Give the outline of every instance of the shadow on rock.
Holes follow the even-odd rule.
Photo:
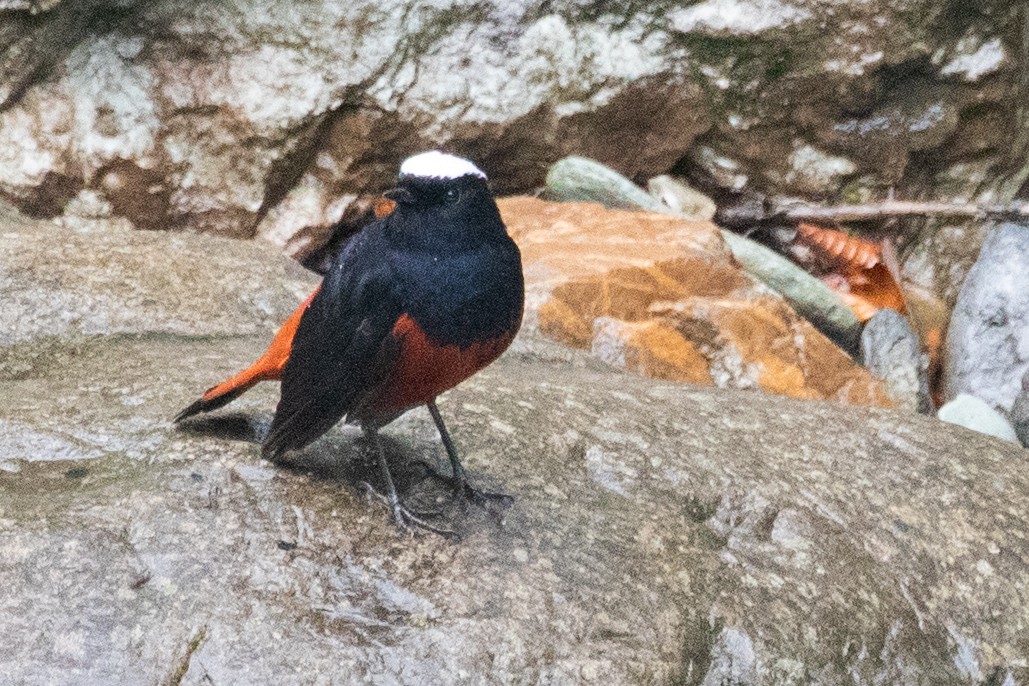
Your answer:
[[[428,459],[425,448],[381,434],[382,444],[399,497],[409,509],[442,529],[453,531],[459,540],[484,526],[502,524],[505,513],[512,501],[508,499],[479,507],[458,498],[451,484],[449,466],[438,466]],[[367,496],[370,506],[375,507],[377,501],[381,502],[383,516],[390,517],[385,495],[386,487],[372,448],[364,437],[355,431],[337,429],[328,436],[289,456],[277,465],[284,469],[305,474],[318,481],[326,481],[348,486]],[[479,475],[471,474],[473,482],[479,483]]]
[[[423,451],[417,447],[384,435],[382,443],[399,496],[410,509],[444,529],[452,530],[461,538],[488,521],[502,523],[504,513],[512,503],[510,499],[500,500],[485,507],[473,507],[457,498],[450,483],[449,468],[442,466],[438,467],[422,457]],[[306,448],[288,455],[280,462],[274,463],[277,468],[305,475],[318,481],[336,483],[368,496],[368,502],[385,501],[386,486],[371,447],[363,436],[354,430],[338,429]],[[192,418],[176,426],[179,431],[192,436],[260,444],[267,433],[271,420],[271,414],[233,412]]]
[[[267,432],[271,419],[270,415],[257,416],[250,414],[238,412],[216,415],[208,415],[192,418],[175,426],[179,431],[196,436],[208,436],[227,440],[238,441],[260,444]]]

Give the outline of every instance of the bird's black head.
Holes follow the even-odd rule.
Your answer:
[[[450,249],[472,248],[491,239],[506,236],[506,231],[487,183],[486,175],[468,160],[436,151],[414,155],[401,165],[398,187],[385,195],[398,204],[387,221],[387,231],[392,240],[413,248],[444,247]]]

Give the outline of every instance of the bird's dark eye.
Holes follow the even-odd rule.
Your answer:
[[[454,189],[447,189],[445,196],[447,202],[450,203],[457,201],[460,195],[458,190]]]

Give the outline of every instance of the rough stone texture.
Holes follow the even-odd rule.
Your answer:
[[[467,519],[448,511],[467,536],[461,543],[397,534],[380,505],[363,497],[360,481],[376,479],[352,433],[337,429],[295,458],[295,470],[264,464],[253,441],[269,420],[276,390],[259,388],[214,419],[177,431],[167,419],[205,385],[241,367],[263,349],[269,335],[240,336],[263,322],[225,327],[204,308],[201,283],[192,327],[173,334],[54,336],[43,318],[6,352],[49,345],[45,359],[29,372],[0,367],[0,413],[5,439],[0,447],[0,629],[4,637],[0,671],[11,683],[247,683],[434,683],[442,673],[456,684],[566,683],[643,684],[692,683],[949,684],[1027,682],[1029,648],[1029,486],[1023,450],[918,416],[663,383],[626,375],[574,352],[523,337],[503,360],[443,398],[442,406],[475,481],[517,497],[502,526],[475,511]],[[389,454],[408,498],[439,495],[439,487],[415,461],[445,462],[429,417],[414,412],[390,428]],[[172,283],[193,274],[177,253],[204,249],[212,259],[234,259],[231,244],[164,235],[138,274],[111,275],[111,290],[130,276],[160,302],[164,285],[147,274],[163,267]],[[253,287],[266,272],[267,258],[253,254],[234,266],[239,283]],[[60,315],[52,297],[37,298],[40,314]]]
[[[1004,416],[980,398],[965,393],[961,393],[945,404],[939,410],[937,416],[939,420],[956,425],[987,435],[993,436],[1012,443],[1018,443],[1019,439],[1013,427]]]
[[[962,392],[971,394],[1004,411],[1009,411],[1021,388],[1021,379],[1029,368],[1029,226],[1008,223],[994,226],[984,244],[979,258],[964,283],[953,314],[947,336],[944,376],[946,398],[953,398]]]
[[[665,63],[675,50],[666,31],[654,30],[650,13],[582,15],[574,11],[541,12],[535,5],[503,3],[317,2],[297,6],[266,0],[203,3],[163,0],[96,7],[90,32],[72,40],[52,79],[32,85],[0,118],[0,190],[30,212],[53,215],[85,188],[100,195],[94,211],[126,216],[147,228],[187,227],[236,236],[264,235],[283,245],[297,231],[326,230],[360,192],[388,187],[403,156],[426,147],[443,145],[471,155],[494,179],[498,190],[529,188],[540,182],[548,163],[574,150],[617,164],[629,174],[653,175],[671,167],[706,123],[702,94],[684,69]]]
[[[709,0],[670,12],[672,23],[700,63],[700,82],[708,87],[716,117],[710,130],[698,138],[681,170],[727,205],[783,196],[855,202],[884,199],[892,192],[900,198],[1006,201],[1020,193],[1028,173],[1026,112],[1016,104],[1027,89],[1022,42],[1024,16],[1019,5],[996,0],[975,3],[922,1],[839,3],[828,0]],[[902,242],[905,277],[952,302],[984,236],[974,222],[942,222],[907,222],[897,234]]]
[[[227,335],[273,331],[295,308],[302,295],[311,292],[317,280],[291,260],[277,255],[270,246],[209,236],[183,235],[164,236],[101,223],[77,230],[44,222],[18,222],[0,231],[0,344],[18,343],[42,335],[54,336],[87,335],[102,333]],[[198,333],[197,322],[204,322],[204,331]]]
[[[875,377],[883,380],[888,394],[898,408],[927,414],[935,410],[929,392],[927,369],[928,358],[922,352],[919,338],[912,328],[907,318],[891,309],[884,309],[875,314],[867,323],[862,333],[861,346],[863,366]]]
[[[684,220],[662,214],[611,210],[592,203],[552,203],[525,197],[503,199],[499,205],[510,231],[522,250],[527,282],[528,324],[556,340],[591,351],[610,363],[653,377],[733,388],[753,388],[803,398],[835,399],[858,404],[891,406],[882,385],[774,294],[740,270],[714,224]]]
[[[713,0],[652,3],[510,2],[468,0],[286,3],[269,0],[195,2],[184,0],[6,0],[0,27],[0,192],[39,215],[88,211],[71,200],[90,194],[89,211],[126,217],[142,228],[192,228],[232,235],[262,235],[298,254],[313,250],[354,198],[389,184],[399,159],[417,149],[442,145],[476,158],[502,192],[531,190],[541,183],[548,164],[571,152],[597,158],[639,181],[671,169],[712,178],[724,204],[733,193],[851,200],[883,197],[892,185],[900,197],[1008,199],[1026,180],[1029,136],[1021,104],[1025,94],[1020,5],[1003,0],[867,0]],[[978,242],[965,226],[932,226],[911,234],[909,274],[931,290],[950,294],[973,259]]]

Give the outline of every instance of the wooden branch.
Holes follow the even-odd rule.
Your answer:
[[[763,222],[774,221],[795,222],[799,221],[822,222],[856,222],[882,220],[890,218],[911,217],[971,218],[1001,220],[1015,220],[1029,218],[1029,203],[1021,202],[1004,205],[983,205],[968,203],[956,203],[901,201],[894,201],[856,205],[817,206],[811,205],[789,205],[774,210]]]

